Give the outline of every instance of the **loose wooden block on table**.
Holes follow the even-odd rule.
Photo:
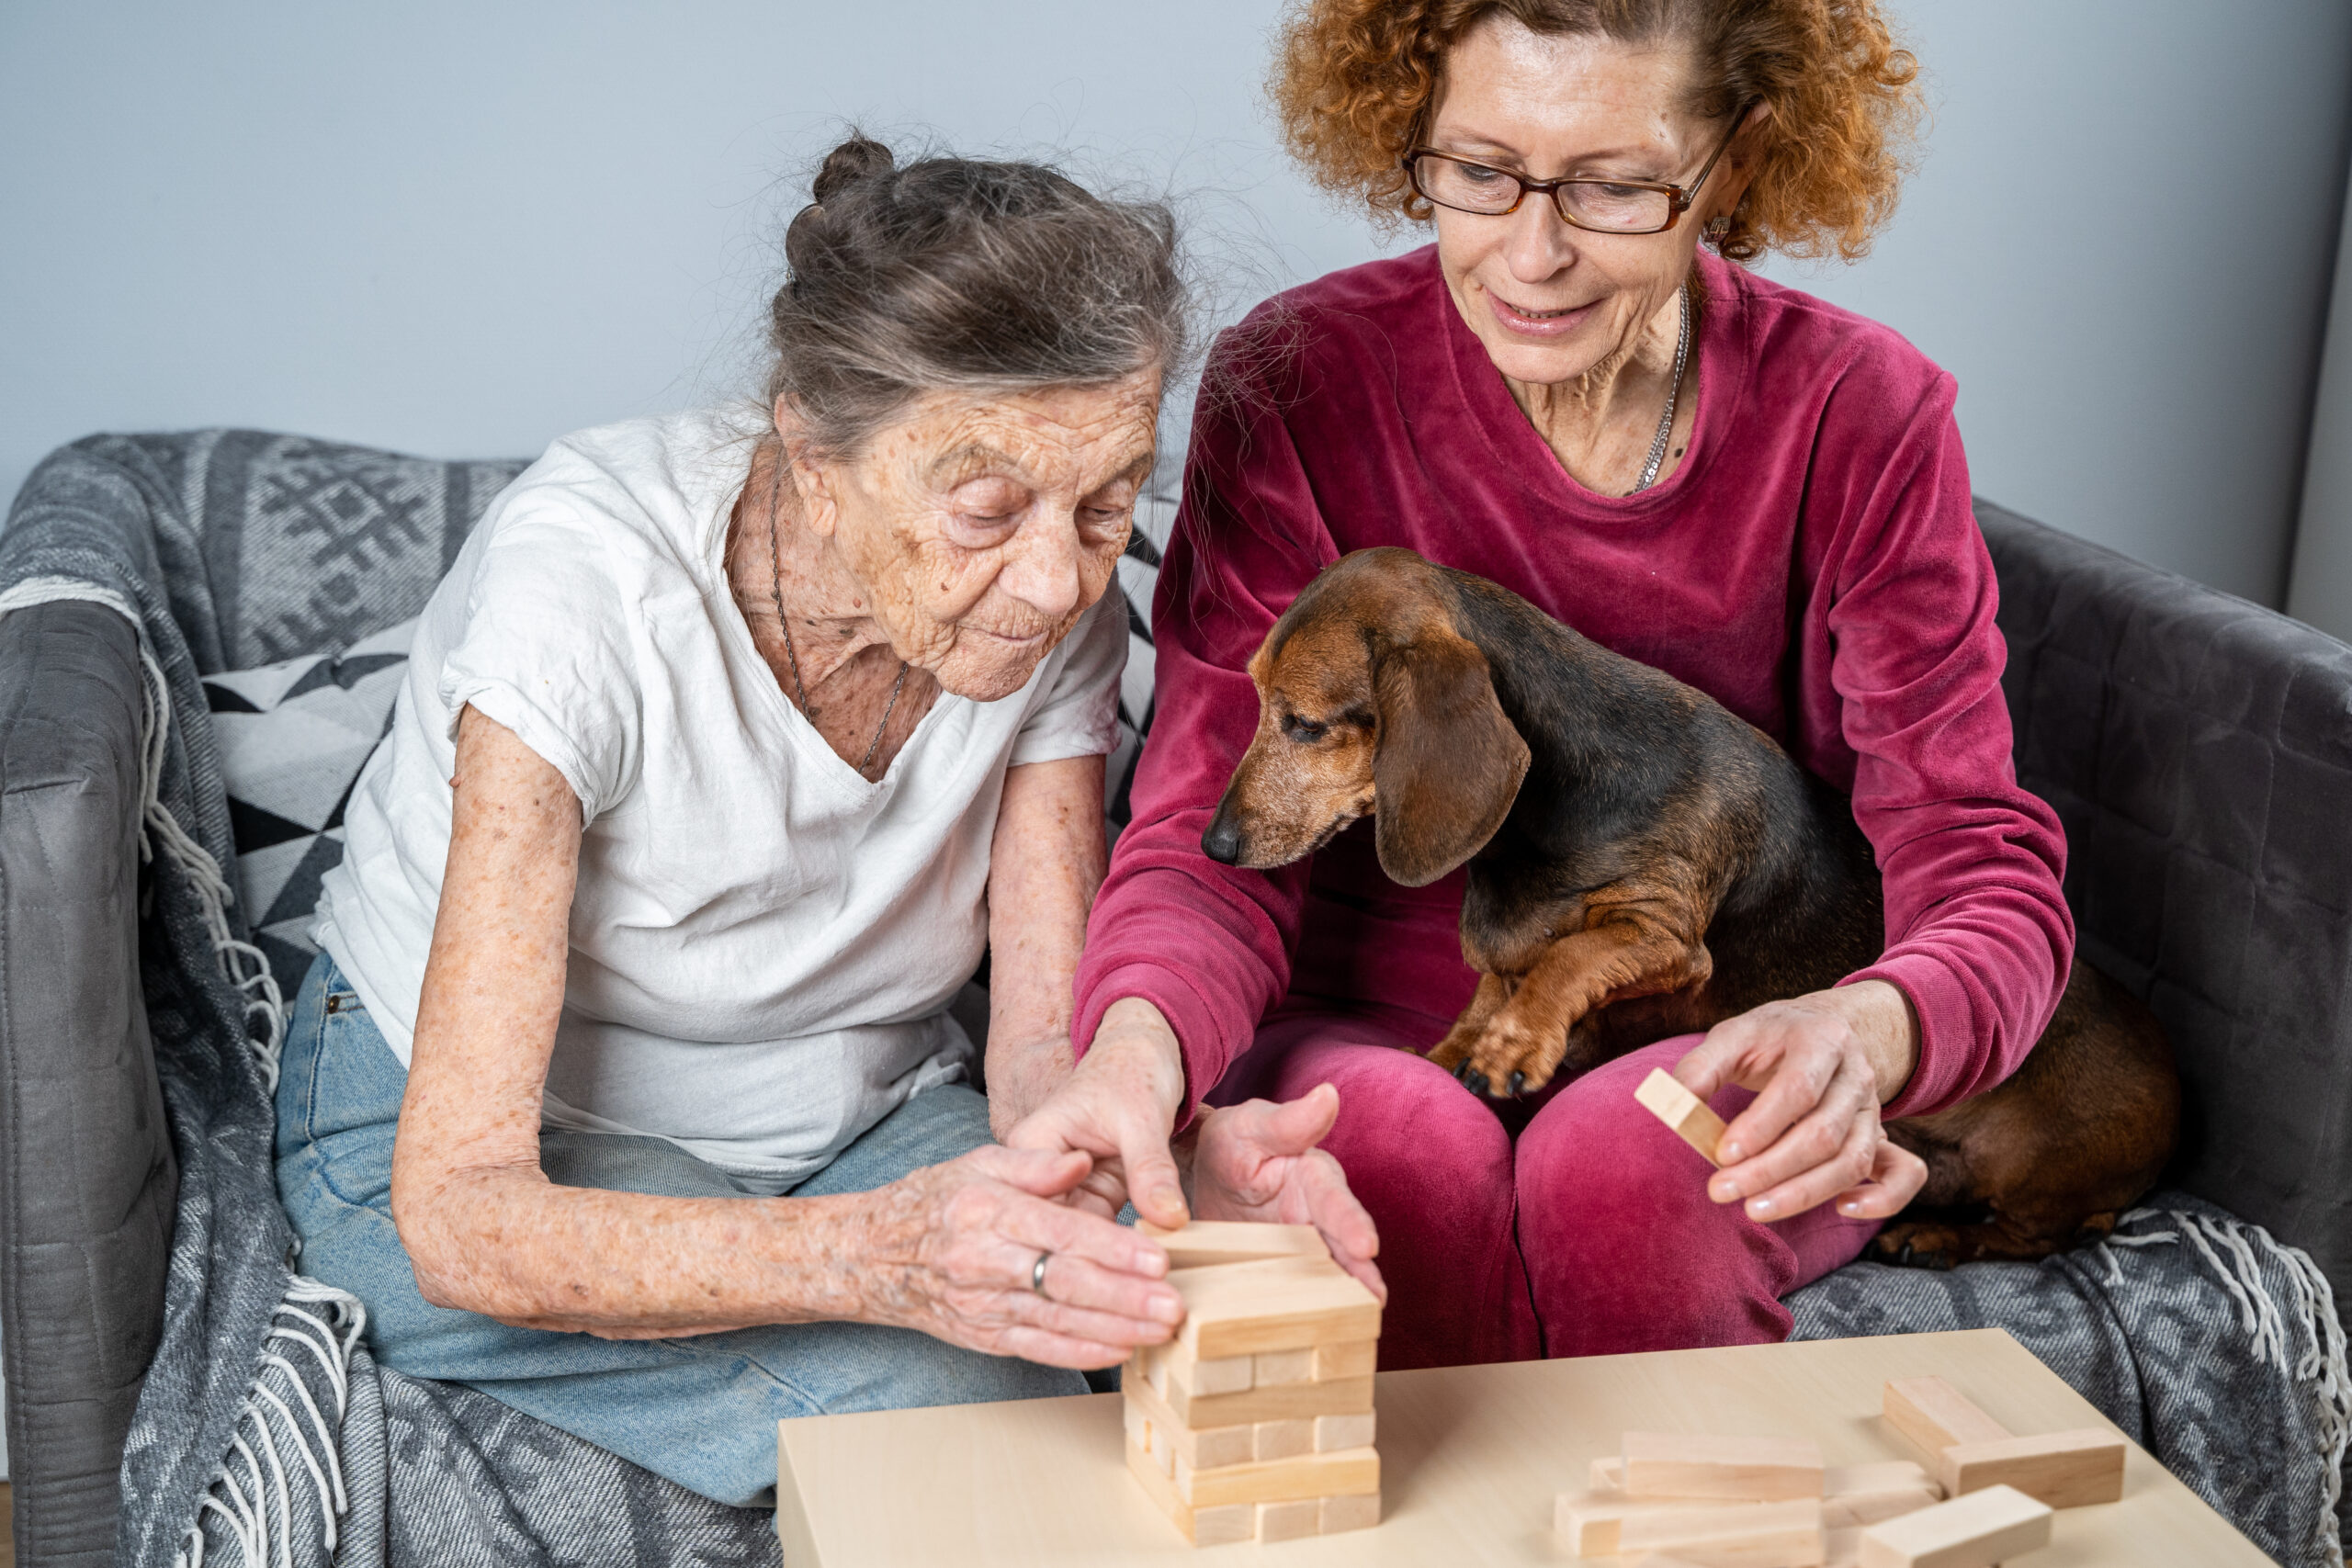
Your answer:
[[[1939,1375],[1888,1380],[1882,1392],[1882,1414],[1888,1424],[1936,1461],[1945,1448],[1959,1444],[2003,1440],[2012,1436],[2010,1431],[1960,1393],[1947,1380]]]
[[[1623,1435],[1623,1490],[1632,1497],[1708,1498],[1761,1501],[1822,1496],[1825,1468],[1818,1444],[1809,1438],[1713,1434],[1627,1431]]]
[[[1757,1568],[1813,1568],[1821,1562],[1823,1529],[1819,1498],[1801,1498],[1784,1501],[1706,1505],[1690,1504],[1637,1510],[1618,1522],[1618,1549],[1622,1552],[1657,1550],[1705,1560],[1730,1555],[1755,1562]]]
[[[2101,1424],[2096,1410],[2003,1332],[1982,1330],[1386,1373],[1377,1380],[1383,1496],[1350,1506],[1379,1509],[1378,1529],[1283,1542],[1193,1549],[1126,1469],[1117,1394],[818,1417],[783,1423],[777,1521],[787,1568],[1424,1568],[1432,1563],[1538,1565],[1566,1561],[1547,1525],[1553,1497],[1590,1455],[1614,1450],[1626,1427],[1712,1427],[1814,1437],[1833,1469],[1909,1457],[1877,1418],[1883,1382],[1939,1371],[2019,1429],[2052,1431]],[[2191,1563],[2200,1568],[2258,1568],[2268,1561],[2137,1446],[2129,1444],[2123,1501],[2061,1513],[2050,1546],[2011,1568]]]
[[[2055,1509],[2113,1502],[2121,1496],[2126,1456],[2121,1437],[2109,1430],[2086,1428],[2062,1432],[1958,1444],[1944,1449],[1939,1470],[1943,1489],[1954,1497],[2004,1483]]]
[[[1655,1068],[1635,1090],[1635,1099],[1712,1164],[1721,1165],[1716,1154],[1726,1123],[1707,1106],[1663,1068]]]
[[[2007,1559],[2048,1545],[2052,1538],[2052,1509],[2007,1486],[1996,1486],[1866,1528],[1860,1537],[1860,1568],[1991,1568]],[[2167,1555],[2147,1561],[2193,1561]]]
[[[1954,1497],[1996,1484],[2007,1484],[2052,1507],[2070,1507],[2116,1501],[2122,1494],[2125,1457],[2121,1437],[2111,1428],[2094,1427],[2018,1436],[1973,1404],[1942,1377],[1892,1380],[1883,1392],[1883,1412],[1887,1422],[1934,1459],[1944,1492]]]

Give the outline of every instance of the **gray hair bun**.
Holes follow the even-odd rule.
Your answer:
[[[849,138],[828,153],[812,183],[812,196],[820,206],[851,184],[888,175],[895,169],[895,159],[888,146],[854,131]]]
[[[907,403],[938,389],[996,396],[1030,388],[1107,383],[1181,359],[1189,339],[1189,292],[1178,261],[1174,219],[1162,203],[1106,200],[1043,164],[925,157],[900,167],[888,147],[855,131],[826,156],[811,185],[815,201],[795,217],[785,237],[788,276],[770,304],[770,402],[789,401],[807,441],[822,454],[850,456]]]

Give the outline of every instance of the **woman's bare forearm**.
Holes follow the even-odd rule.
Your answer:
[[[1097,755],[1028,765],[1010,770],[993,838],[989,877],[990,1015],[987,1066],[992,1122],[1001,1135],[1067,1079],[1074,1066],[1069,1033],[1073,1007],[1071,988],[1094,896],[1102,880],[1108,857],[1102,810],[1104,761]]]
[[[553,1186],[539,1168],[540,1107],[564,991],[569,921],[582,830],[578,801],[557,771],[501,726],[469,708],[460,719],[450,849],[422,996],[392,1166],[392,1214],[426,1300],[523,1325],[657,1334],[718,1326],[887,1313],[890,1252],[910,1246],[886,1199],[682,1200]]]
[[[888,1320],[892,1316],[894,1259],[920,1243],[920,1220],[885,1193],[801,1199],[677,1199],[552,1185],[537,1167],[449,1170],[430,1186],[413,1190],[402,1233],[415,1264],[420,1291],[434,1304],[471,1310],[519,1326],[597,1332],[618,1337],[669,1336],[771,1323],[843,1319]]]

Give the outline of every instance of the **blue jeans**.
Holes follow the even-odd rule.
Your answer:
[[[425,1303],[389,1212],[393,1137],[407,1075],[335,965],[322,953],[311,967],[294,1007],[277,1092],[277,1176],[281,1197],[302,1244],[300,1271],[357,1294],[368,1309],[367,1343],[379,1361],[408,1375],[461,1382],[726,1505],[771,1506],[776,1473],[776,1421],[822,1414],[1085,1393],[1081,1373],[962,1349],[914,1330],[842,1322],[784,1325],[674,1338],[627,1342],[507,1325],[489,1317]],[[967,1085],[951,1083],[910,1100],[794,1190],[804,1197],[868,1190],[990,1141],[985,1100]],[[743,1197],[726,1174],[662,1139],[549,1131],[541,1135],[541,1166],[555,1184],[676,1197]]]

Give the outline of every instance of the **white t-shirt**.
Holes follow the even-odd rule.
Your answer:
[[[1111,750],[1126,637],[1116,593],[1106,594],[1015,694],[986,704],[942,693],[877,784],[839,758],[780,690],[729,593],[722,561],[729,520],[754,448],[751,426],[734,413],[707,411],[600,427],[562,438],[496,500],[422,615],[389,737],[364,768],[345,812],[347,855],[325,880],[317,934],[405,1066],[449,841],[456,721],[467,704],[507,728],[559,771],[579,797],[585,825],[571,918],[565,996],[545,1098],[547,1127],[663,1136],[766,1192],[797,1184],[917,1091],[962,1077],[974,1047],[944,1010],[984,953],[990,841],[1008,767]]]

